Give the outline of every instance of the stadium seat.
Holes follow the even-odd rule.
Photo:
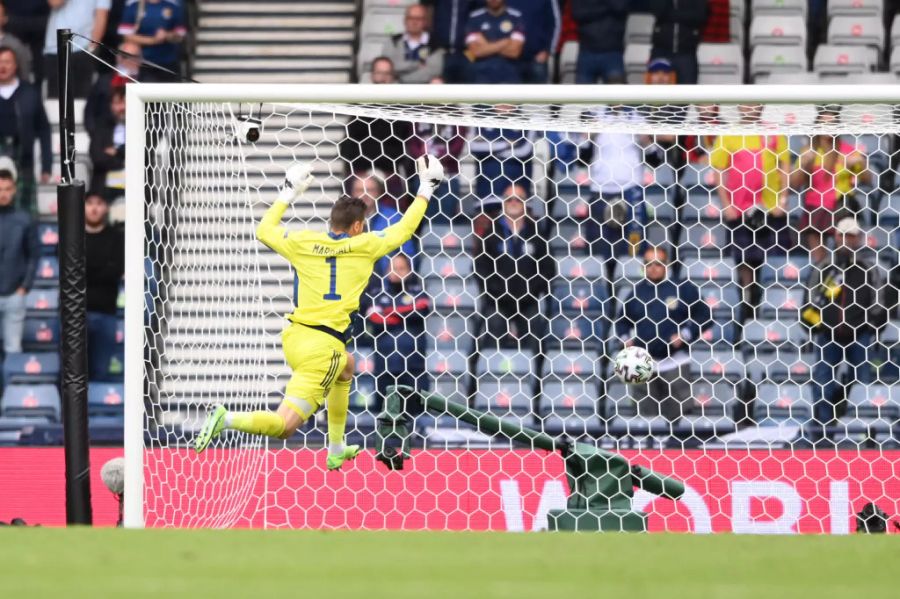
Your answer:
[[[788,287],[781,285],[775,284],[764,287],[764,295],[760,308],[762,316],[768,318],[775,318],[779,316],[797,319],[799,312],[804,300],[804,289],[801,285]]]
[[[626,281],[633,283],[640,281],[644,278],[643,261],[638,258],[622,258],[616,261],[613,277],[613,282],[617,285]]]
[[[470,353],[470,348],[455,348],[451,349],[436,349],[430,350],[426,356],[426,370],[434,375],[453,374],[459,375],[467,372],[467,364]]]
[[[686,239],[687,246],[681,246],[679,254],[682,258],[699,255],[708,258],[720,257],[727,244],[728,236],[728,231],[725,225],[715,224],[698,223],[687,226]]]
[[[465,318],[459,315],[451,315],[445,316],[438,314],[430,314],[426,319],[426,331],[435,348],[446,349],[457,349],[468,352],[472,350],[474,319],[470,318]]]
[[[454,256],[465,252],[471,241],[471,227],[467,230],[462,227],[440,224],[432,224],[421,236],[422,251],[427,254],[444,254],[450,256]]]
[[[564,256],[560,258],[558,268],[560,276],[569,279],[586,279],[590,281],[596,280],[605,275],[603,262],[598,258],[586,257]]]
[[[737,44],[718,44],[702,43],[698,46],[697,53],[698,66],[701,82],[716,83],[742,83],[744,70],[744,58],[742,48]]]
[[[376,13],[396,14],[398,10],[401,15],[408,5],[419,3],[415,0],[364,0],[363,5],[363,14]]]
[[[744,376],[745,372],[744,364],[740,356],[733,352],[721,351],[711,352],[700,349],[691,350],[691,369],[694,374],[707,382],[714,382],[724,379],[736,380]]]
[[[38,187],[37,200],[37,205],[38,215],[43,219],[51,218],[55,219],[58,211],[56,186],[42,185]]]
[[[423,256],[422,272],[429,273],[429,277],[437,277],[443,279],[450,277],[469,277],[473,271],[473,260],[467,255],[450,256],[442,255],[435,256]]]
[[[860,17],[840,16],[831,19],[828,27],[827,40],[828,44],[847,46],[860,45],[883,49],[885,41],[885,29],[880,17]]]
[[[360,43],[382,43],[391,36],[403,32],[403,16],[402,10],[398,12],[378,13],[368,13],[363,16],[360,31]]]
[[[732,281],[734,274],[734,262],[731,256],[713,259],[687,260],[684,261],[687,271],[687,277],[699,285],[710,281]]]
[[[38,225],[38,238],[42,255],[49,256],[56,256],[59,240],[59,234],[58,225],[54,223],[42,223]]]
[[[650,44],[628,44],[625,49],[624,56],[627,83],[634,84],[639,84],[644,83],[645,79],[646,69],[652,48]]]
[[[808,335],[800,323],[796,321],[757,319],[744,323],[744,340],[753,347],[764,349],[768,346],[777,346],[785,344],[796,345],[802,343],[807,340]]]
[[[3,365],[3,380],[7,384],[22,384],[33,385],[46,383],[55,384],[59,382],[60,366],[59,354],[55,352],[29,352],[25,353],[12,353],[6,355]]]
[[[551,353],[545,363],[545,380],[562,380],[570,377],[585,378],[589,379],[599,375],[598,368],[598,355],[586,352],[564,350]]]
[[[807,385],[800,385],[789,383],[778,384],[770,383],[764,383],[757,386],[757,395],[754,407],[754,419],[760,426],[771,426],[780,424],[790,421],[796,424],[803,424],[811,420],[811,388]]]
[[[632,13],[627,16],[625,39],[625,44],[650,44],[655,24],[655,16],[648,13]]]
[[[26,304],[27,316],[34,317],[51,317],[58,314],[59,306],[59,294],[58,289],[32,289],[26,296]]]
[[[488,350],[482,351],[478,364],[478,372],[501,376],[512,375],[519,377],[533,373],[533,354],[528,349],[514,350],[502,349],[500,350]]]
[[[566,346],[598,348],[603,336],[598,334],[600,325],[590,318],[580,316],[571,318],[566,316],[560,316],[551,319],[551,341]]]
[[[579,45],[577,41],[568,41],[564,43],[560,52],[559,63],[559,72],[560,82],[564,84],[571,84],[575,83],[575,78],[577,58],[579,49]]]
[[[883,0],[828,0],[827,4],[828,18],[840,16],[872,16],[881,17],[883,10]]]
[[[750,64],[751,75],[754,79],[760,75],[768,75],[774,73],[793,73],[806,72],[807,66],[806,49],[800,46],[790,46],[761,44],[754,47],[751,57]]]
[[[112,382],[121,381],[123,374],[124,348],[120,339],[119,318],[114,315],[88,313],[88,345],[89,355],[88,362],[90,380]]]
[[[893,422],[900,419],[900,390],[895,386],[879,384],[867,384],[857,383],[851,388],[848,398],[849,416],[862,419],[875,419]]]
[[[751,48],[761,44],[772,45],[781,45],[805,47],[807,30],[806,22],[802,16],[777,16],[766,15],[753,17],[750,28],[750,44]]]
[[[797,256],[793,256],[789,259],[783,255],[769,255],[763,265],[759,267],[759,271],[758,275],[760,283],[764,286],[776,283],[782,285],[792,285],[804,283],[809,273],[809,263],[808,259]]]
[[[838,46],[827,44],[820,44],[816,50],[814,60],[814,71],[821,76],[828,76],[864,73],[875,69],[877,62],[877,57],[864,46]],[[894,70],[893,53],[892,55],[891,67],[896,73],[900,68]]]
[[[88,413],[89,417],[102,416],[118,416],[122,415],[124,407],[123,399],[124,397],[124,386],[120,383],[106,383],[90,382],[88,388]]]
[[[733,381],[725,380],[712,381],[708,380],[695,380],[691,382],[692,404],[685,405],[682,410],[684,415],[695,415],[710,418],[721,418],[731,412],[731,406],[735,399],[735,385]]]
[[[0,416],[25,418],[30,417],[46,418],[54,422],[60,419],[60,396],[56,385],[46,384],[39,385],[7,385],[0,401]]]
[[[767,382],[781,383],[783,382],[806,383],[810,380],[811,368],[817,358],[812,354],[801,354],[796,350],[792,359],[789,352],[778,352],[756,351],[751,353],[747,361],[747,371],[749,380],[756,383]]]
[[[54,256],[44,256],[39,259],[36,267],[35,286],[40,288],[57,287],[59,278],[59,266],[58,259]]]
[[[730,321],[734,319],[740,300],[740,292],[738,287],[734,284],[710,282],[705,284],[700,287],[700,296],[713,313],[713,318],[718,321]]]
[[[608,296],[607,287],[602,280],[594,281],[573,280],[554,283],[551,289],[551,295],[548,299],[549,303],[549,313],[553,315],[563,314],[572,315],[577,315],[581,314],[597,316],[603,315]]]
[[[9,447],[19,445],[21,437],[23,433],[28,433],[34,425],[48,424],[49,420],[46,418],[33,417],[29,418],[15,417],[0,417],[0,447]]]
[[[34,318],[26,317],[23,334],[23,348],[27,351],[52,351],[58,348],[60,333],[60,323],[58,318],[52,317],[44,318],[40,317]]]
[[[494,381],[479,381],[474,408],[484,410],[503,417],[508,413],[523,415],[531,414],[532,396],[531,386],[532,382],[531,377],[519,378],[505,378]]]
[[[463,314],[471,313],[475,308],[479,292],[476,282],[473,278],[466,279],[452,278],[440,279],[430,278],[426,280],[425,289],[426,294],[432,299],[432,304],[434,309],[444,313],[457,312]]]
[[[808,0],[752,0],[751,7],[752,15],[759,16],[765,15],[770,16],[800,16],[805,19],[806,17]]]

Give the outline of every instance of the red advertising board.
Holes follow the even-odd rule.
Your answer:
[[[401,529],[541,530],[547,510],[564,506],[566,490],[562,461],[556,455],[532,451],[418,451],[401,472],[388,472],[367,453],[341,472],[326,472],[321,451],[301,450],[218,450],[199,456],[188,450],[159,450],[146,454],[147,486],[146,520],[148,526],[222,526]],[[751,450],[747,451],[624,451],[626,458],[685,481],[689,492],[677,503],[637,491],[634,507],[648,511],[651,530],[756,533],[844,533],[853,531],[853,515],[867,501],[874,501],[890,514],[900,514],[900,452]],[[19,516],[33,523],[58,526],[65,522],[62,449],[0,448],[0,521]],[[95,521],[106,526],[115,522],[117,504],[98,479],[101,464],[122,452],[117,449],[95,449],[92,453],[92,481]]]

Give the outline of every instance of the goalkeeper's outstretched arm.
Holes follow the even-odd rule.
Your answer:
[[[288,169],[284,184],[276,200],[266,212],[256,230],[257,239],[277,253],[288,258],[288,242],[286,230],[280,223],[283,215],[289,204],[305,192],[314,180],[310,165],[298,163]]]
[[[417,229],[425,213],[432,194],[443,178],[444,173],[442,164],[438,159],[430,155],[420,157],[416,160],[419,188],[415,200],[405,213],[399,222],[385,229],[378,234],[381,242],[373,252],[376,259],[394,251],[410,239]]]

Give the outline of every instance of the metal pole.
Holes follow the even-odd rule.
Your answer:
[[[74,127],[73,98],[68,81],[71,32],[67,30],[57,30],[61,152],[62,156],[62,182],[57,188],[59,231],[61,345],[61,386],[66,476],[66,501],[67,523],[91,525],[92,521],[87,403],[87,377],[86,274],[84,212],[85,190],[84,182],[74,180]]]

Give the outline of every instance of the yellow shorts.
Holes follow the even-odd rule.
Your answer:
[[[347,361],[346,347],[340,341],[325,333],[294,323],[282,332],[282,344],[285,357],[292,371],[292,376],[286,387],[285,400],[297,413],[305,419],[323,405],[338,376],[345,368]],[[290,400],[303,400],[299,402]]]

